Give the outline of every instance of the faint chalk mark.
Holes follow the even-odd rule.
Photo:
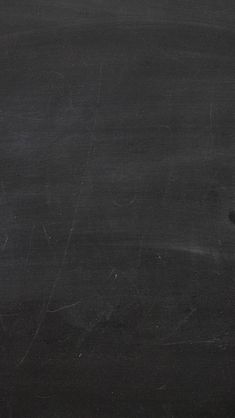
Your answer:
[[[5,239],[1,247],[1,250],[4,251],[5,251],[9,238],[7,234],[5,238]]]
[[[157,388],[158,392],[160,390],[161,391],[162,390],[166,390],[167,386],[167,384],[164,384]]]
[[[37,395],[37,398],[44,399],[48,399],[52,397],[52,395]]]
[[[183,319],[178,322],[175,328],[168,336],[163,339],[163,341],[166,341],[177,333],[188,321],[197,310],[196,308],[192,308],[190,312],[186,315],[185,316]]]
[[[35,227],[35,223],[32,227],[29,241],[29,245],[26,259],[25,265],[25,269],[26,271],[29,263],[32,247],[33,238]]]
[[[54,313],[69,309],[70,309],[80,304],[81,303],[80,299],[79,301],[66,305],[64,305],[58,308],[51,310],[53,309],[48,309],[47,312],[50,313]]]
[[[157,344],[158,347],[170,347],[186,345],[212,345],[217,343],[221,343],[221,339],[217,338],[212,338],[214,339],[200,340],[186,340],[170,342],[162,343]]]
[[[44,224],[43,223],[42,228],[46,239],[47,239],[49,245],[50,243],[50,241],[52,237],[49,235],[46,229]]]
[[[120,208],[129,207],[133,205],[136,201],[137,200],[137,196],[135,195],[131,200],[126,203],[124,203],[122,204],[118,202],[114,199],[112,201],[113,205],[116,206]]]

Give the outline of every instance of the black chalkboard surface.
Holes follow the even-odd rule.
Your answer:
[[[0,212],[0,416],[10,418],[187,418],[234,418],[234,333],[235,215],[235,9],[230,1],[142,0],[70,0],[6,1],[1,2],[0,49]]]

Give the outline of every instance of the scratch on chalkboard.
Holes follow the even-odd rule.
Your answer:
[[[63,310],[70,309],[76,306],[81,303],[80,299],[79,301],[66,305],[60,307],[52,310],[53,309],[48,309],[47,312],[50,313],[54,313],[59,312]]]

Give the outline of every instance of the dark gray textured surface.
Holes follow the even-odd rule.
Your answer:
[[[231,2],[219,1],[118,1],[43,1],[1,2],[0,53],[0,181],[1,185],[0,250],[0,317],[1,321],[0,368],[0,417],[64,417],[173,418],[184,417],[234,417],[234,316],[235,186],[234,106],[235,102],[234,9]]]

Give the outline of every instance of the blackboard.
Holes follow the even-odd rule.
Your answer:
[[[0,194],[1,198],[0,237],[0,416],[12,418],[94,418],[99,417],[138,418],[234,417],[234,350],[235,152],[235,72],[235,9],[230,1],[142,0],[53,0],[23,1],[1,1],[0,49]]]

